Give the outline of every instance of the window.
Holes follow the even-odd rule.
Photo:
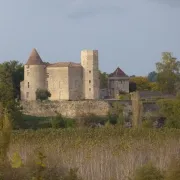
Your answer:
[[[89,80],[89,83],[91,83],[91,80]]]
[[[29,87],[29,81],[28,83],[28,89]]]
[[[89,91],[91,91],[91,88],[89,88]]]
[[[91,70],[89,70],[89,73],[91,73]]]
[[[26,98],[29,98],[29,92],[26,92]]]

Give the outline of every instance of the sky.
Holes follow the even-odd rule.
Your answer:
[[[165,51],[172,52],[174,56],[180,60],[180,0],[88,0],[0,0],[0,62],[12,60],[17,60],[25,64],[33,48],[37,49],[43,61],[56,62],[65,61],[80,62],[80,51],[84,49],[97,49],[99,52],[99,67],[101,71],[109,73],[113,72],[118,66],[128,75],[146,75],[155,69],[155,63],[161,60],[161,53]]]

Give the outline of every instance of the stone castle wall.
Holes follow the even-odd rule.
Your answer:
[[[55,116],[57,111],[59,113],[60,113],[64,116],[72,118],[75,117],[79,117],[89,113],[95,114],[101,116],[106,116],[109,110],[110,106],[108,102],[102,101],[90,100],[88,101],[47,101],[43,102],[35,101],[25,101],[21,102],[21,104],[23,107],[23,113],[29,115],[42,117]]]
[[[84,101],[47,101],[43,102],[35,101],[25,101],[20,103],[23,107],[23,113],[29,115],[42,117],[55,116],[56,112],[60,113],[64,116],[73,118],[76,117],[80,117],[86,114],[92,113],[93,114],[100,116],[106,116],[113,102],[117,102],[123,105],[124,105],[124,113],[127,114],[128,112],[132,112],[132,105],[131,101],[113,101],[93,100],[88,100]],[[149,112],[154,112],[158,111],[158,106],[155,104],[147,103],[143,103],[144,111],[144,113]]]

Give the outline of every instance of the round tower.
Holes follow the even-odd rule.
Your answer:
[[[87,99],[99,99],[99,90],[100,86],[99,77],[99,71],[98,54],[98,50],[82,50],[81,53],[81,64],[83,68],[83,86],[84,98]]]
[[[36,50],[37,49],[33,49],[27,62],[24,67],[24,99],[27,100],[36,100],[36,90],[38,89],[42,89],[46,88],[45,86],[46,68],[45,64],[41,59],[41,58]]]

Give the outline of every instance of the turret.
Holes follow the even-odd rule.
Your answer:
[[[84,50],[82,51],[81,52],[81,64],[83,68],[83,90],[84,98],[87,99],[99,99],[99,88],[100,84],[99,79],[99,73],[98,56],[98,51],[96,50]]]
[[[37,51],[35,50],[37,49],[33,49],[27,62],[24,67],[24,99],[27,100],[36,100],[36,91],[38,88],[42,89],[46,88],[45,83],[45,78],[46,72],[45,65],[42,60]]]

